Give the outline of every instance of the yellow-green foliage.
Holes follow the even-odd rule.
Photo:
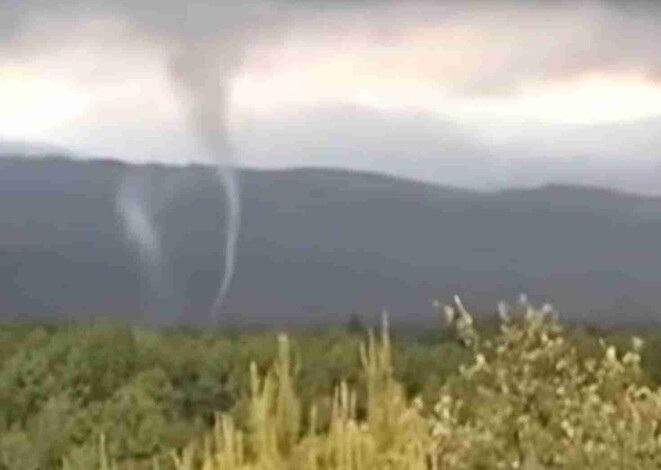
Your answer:
[[[335,391],[329,425],[319,426],[315,407],[304,413],[294,387],[295,366],[292,362],[288,337],[279,336],[279,355],[272,369],[261,375],[254,364],[251,369],[251,391],[247,426],[240,427],[230,415],[219,416],[214,432],[202,442],[195,442],[173,457],[177,470],[268,470],[291,469],[309,470],[446,469],[661,469],[661,391],[647,387],[640,366],[640,341],[634,338],[632,350],[622,354],[606,344],[595,358],[580,355],[568,339],[550,308],[536,309],[525,303],[518,314],[501,307],[501,334],[483,340],[473,328],[473,320],[457,298],[456,307],[445,310],[462,343],[473,352],[474,359],[441,387],[434,403],[425,403],[419,398],[408,399],[393,373],[390,339],[385,325],[379,340],[371,333],[361,351],[367,408],[359,413],[357,392],[343,382]]]

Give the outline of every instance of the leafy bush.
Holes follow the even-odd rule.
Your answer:
[[[358,417],[356,392],[343,383],[336,388],[329,426],[318,429],[314,406],[304,428],[301,404],[294,391],[288,338],[279,336],[280,354],[273,368],[261,376],[253,364],[248,426],[240,430],[231,415],[220,416],[215,431],[202,445],[193,443],[175,458],[177,470],[335,469],[561,469],[646,469],[661,468],[661,391],[647,386],[640,365],[641,340],[634,338],[632,349],[623,354],[602,342],[602,353],[593,357],[580,354],[576,345],[571,344],[553,312],[547,308],[538,310],[526,304],[522,314],[514,315],[501,307],[501,334],[483,340],[473,326],[472,318],[457,299],[457,307],[445,310],[461,343],[473,353],[473,360],[440,387],[437,399],[430,407],[419,398],[408,399],[393,373],[390,338],[385,327],[379,342],[371,333],[367,345],[360,350],[366,385],[366,414]]]

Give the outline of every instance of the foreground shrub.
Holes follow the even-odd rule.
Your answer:
[[[661,469],[661,390],[649,388],[640,367],[641,340],[634,338],[631,350],[623,354],[602,342],[598,355],[582,355],[570,341],[550,308],[536,309],[524,302],[516,312],[500,307],[501,329],[499,334],[483,340],[473,326],[473,319],[457,298],[456,305],[445,312],[461,343],[472,352],[473,359],[440,387],[435,402],[425,404],[421,398],[407,399],[401,385],[394,378],[389,334],[385,324],[379,341],[372,333],[360,351],[365,382],[365,410],[358,410],[358,392],[344,383],[336,387],[329,424],[320,427],[315,406],[305,413],[293,385],[297,365],[292,363],[288,337],[278,337],[279,355],[272,369],[261,375],[254,364],[251,368],[251,385],[246,424],[240,427],[231,415],[220,415],[213,433],[172,456],[177,470],[269,470],[288,469],[315,470],[440,469]]]
[[[538,310],[524,304],[522,314],[512,316],[505,308],[501,308],[501,334],[490,341],[482,341],[472,328],[471,317],[458,301],[457,308],[447,309],[448,318],[456,325],[461,340],[474,351],[475,361],[442,387],[440,401],[434,406],[432,433],[435,439],[434,453],[440,468],[519,468],[608,469],[613,468],[644,469],[661,468],[661,392],[648,388],[640,368],[640,339],[634,338],[631,350],[623,354],[602,342],[600,355],[593,357],[579,355],[575,345],[568,342],[562,328],[550,308]]]

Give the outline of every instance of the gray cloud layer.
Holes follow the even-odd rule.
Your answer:
[[[406,113],[388,114],[361,107],[340,105],[254,122],[252,130],[237,134],[236,140],[242,154],[251,165],[260,167],[287,166],[314,166],[347,167],[363,170],[371,170],[454,186],[482,189],[495,189],[513,186],[533,186],[555,183],[587,184],[617,188],[625,191],[661,194],[658,182],[661,177],[661,155],[657,149],[656,129],[661,129],[661,118],[621,125],[610,124],[577,128],[570,126],[547,127],[544,131],[528,135],[526,140],[516,139],[512,142],[488,143],[481,139],[479,129],[442,119],[427,113]]]
[[[77,0],[4,0],[0,5],[0,44],[33,52],[54,47],[67,39],[67,29],[71,23],[85,23],[95,18],[112,16],[129,20],[139,34],[165,43],[188,44],[192,41],[218,50],[241,49],[261,41],[278,41],[294,30],[310,29],[310,35],[339,34],[350,29],[359,28],[370,33],[375,41],[386,44],[406,40],[408,28],[412,26],[444,28],[451,25],[468,53],[474,46],[480,48],[484,59],[481,73],[461,84],[463,91],[492,92],[507,90],[526,79],[556,79],[591,71],[638,71],[658,80],[661,75],[661,57],[655,48],[661,41],[661,7],[655,2],[614,2],[592,1],[550,2],[479,1],[469,2],[449,1],[441,2],[392,0],[348,2],[324,0],[167,1],[149,0],[83,1]],[[421,72],[433,80],[434,74],[444,72],[428,64]],[[445,44],[439,43],[439,56]],[[49,28],[53,34],[44,34]],[[104,31],[89,31],[100,34]]]
[[[170,69],[183,68],[202,94],[186,100],[221,103],[227,99],[226,86],[208,86],[209,75],[222,78],[225,84],[240,70],[247,52],[261,44],[273,45],[290,40],[308,41],[313,55],[315,46],[321,39],[352,48],[341,39],[359,33],[362,39],[386,50],[418,40],[416,57],[367,57],[364,73],[402,75],[410,74],[427,83],[451,83],[458,95],[513,94],[521,84],[532,81],[560,81],[592,72],[611,75],[638,73],[657,83],[661,78],[661,57],[656,48],[661,42],[661,8],[656,2],[550,1],[524,2],[459,2],[385,1],[341,2],[326,0],[165,1],[151,0],[84,1],[74,0],[0,0],[0,64],[53,55],[90,43],[103,44],[110,64],[120,64],[135,48],[148,48],[168,56]],[[255,124],[252,137],[240,131],[236,142],[245,154],[242,161],[262,166],[301,165],[336,165],[373,169],[444,182],[479,187],[557,181],[602,183],[635,190],[654,191],[660,156],[659,120],[584,127],[534,126],[505,143],[489,143],[476,128],[424,115],[398,111],[380,112],[339,106],[297,112]],[[174,123],[154,129],[137,117],[133,122],[135,135],[120,153],[130,159],[143,152],[167,160],[167,154],[192,152],[193,145]],[[120,124],[96,134],[110,112],[95,117],[98,122],[79,134],[81,148],[103,154],[120,147],[121,136],[130,130]],[[74,77],[93,90],[95,83],[111,83],[123,80],[110,69],[89,66]],[[225,120],[194,103],[199,112],[193,120]],[[213,70],[192,75],[198,58]],[[139,143],[138,134],[151,143]],[[214,140],[216,128],[206,138]]]

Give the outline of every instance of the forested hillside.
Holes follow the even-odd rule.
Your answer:
[[[377,175],[330,170],[241,171],[243,209],[235,275],[221,320],[239,326],[344,322],[353,310],[375,319],[387,307],[394,324],[430,326],[429,306],[432,298],[448,299],[458,291],[479,310],[488,309],[499,300],[525,292],[541,301],[552,301],[569,319],[608,323],[658,323],[661,301],[661,250],[661,199],[623,194],[606,190],[563,186],[481,193],[430,185]],[[27,160],[2,157],[0,164],[0,313],[3,318],[83,318],[103,316],[177,323],[206,321],[223,272],[224,236],[223,194],[212,168],[197,167],[133,166],[110,161],[79,162],[62,159]],[[127,238],[117,210],[117,193],[127,180],[140,182],[162,239],[163,267],[160,283],[150,282],[134,243]]]

